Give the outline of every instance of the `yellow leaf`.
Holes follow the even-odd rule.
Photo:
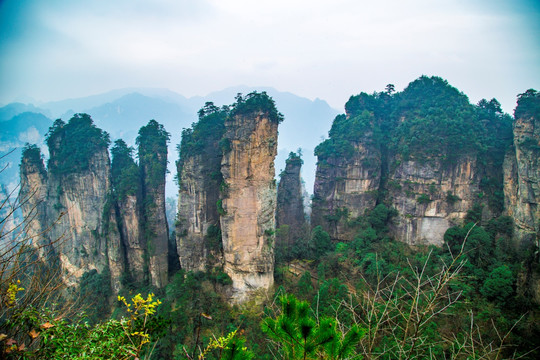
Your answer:
[[[49,322],[47,322],[41,325],[42,330],[43,329],[48,329],[54,326],[54,325]]]
[[[29,336],[33,339],[37,338],[39,336],[40,332],[35,331],[37,330],[32,329],[29,333]]]

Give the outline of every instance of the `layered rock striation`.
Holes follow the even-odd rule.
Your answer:
[[[225,130],[224,122],[229,112],[215,107],[212,103],[208,103],[199,113],[199,122],[192,128],[184,131],[182,141],[180,145],[180,159],[177,163],[179,184],[178,213],[176,224],[176,244],[181,267],[188,271],[204,271],[207,267],[222,266],[222,243],[220,227],[220,217],[217,206],[220,196],[220,188],[224,191],[223,179],[221,172],[222,151],[219,145]]]
[[[152,119],[148,124],[140,129],[137,139],[140,169],[142,178],[142,191],[144,238],[148,255],[148,268],[151,285],[161,288],[167,284],[168,274],[168,254],[169,232],[165,209],[165,177],[167,169],[167,143],[170,137],[161,124]]]
[[[131,151],[123,141],[117,142],[112,150],[114,165],[112,169],[108,151],[109,135],[96,127],[88,114],[77,114],[67,123],[57,120],[49,131],[47,139],[50,157],[46,171],[39,150],[34,145],[25,148],[21,165],[21,197],[29,199],[21,206],[26,219],[31,219],[29,233],[40,250],[42,258],[52,266],[58,261],[64,282],[69,286],[76,286],[84,274],[95,271],[103,276],[109,277],[112,291],[119,292],[122,278],[145,283],[145,274],[151,266],[147,261],[156,250],[147,246],[156,242],[150,231],[144,239],[141,233],[141,224],[145,213],[140,204],[146,199],[148,207],[159,206],[160,191],[164,192],[164,187],[153,187],[152,198],[144,198],[143,183],[148,181],[140,173],[131,156]],[[154,286],[160,287],[166,285],[167,271],[165,267],[165,271],[150,275]],[[167,228],[166,220],[150,215],[155,221],[151,224],[160,229]],[[153,180],[164,183],[165,174],[146,172],[154,175]],[[153,167],[151,162],[146,160],[146,169]],[[167,255],[165,251],[165,264]]]
[[[259,290],[268,290],[273,284],[275,215],[276,207],[276,185],[274,177],[274,161],[277,151],[277,127],[283,116],[277,112],[273,100],[264,93],[250,93],[246,97],[238,96],[237,102],[230,107],[218,108],[208,102],[199,113],[200,122],[184,132],[180,148],[180,159],[178,163],[180,189],[177,226],[177,246],[181,265],[188,270],[198,270],[220,266],[231,279],[230,296],[232,302],[244,302]]]
[[[534,243],[538,246],[540,239],[540,109],[540,94],[533,90],[529,90],[518,97],[518,104],[515,111],[515,121],[513,127],[513,145],[506,155],[504,166],[504,182],[505,204],[507,214],[514,219],[518,243],[526,245]]]
[[[278,185],[277,196],[276,221],[276,228],[285,233],[283,236],[276,238],[276,246],[281,246],[287,250],[296,243],[304,234],[306,223],[301,175],[301,169],[303,162],[300,155],[291,152],[286,162],[286,167],[280,175],[280,181]]]
[[[479,209],[484,219],[501,215],[503,210],[503,177],[501,172],[504,156],[511,142],[511,118],[503,113],[497,100],[481,100],[478,105],[471,105],[465,96],[440,78],[424,76],[412,82],[402,93],[394,93],[392,85],[384,92],[369,95],[364,93],[350,98],[345,107],[346,113],[336,117],[329,133],[329,138],[317,147],[318,164],[314,191],[312,225],[321,225],[335,241],[352,241],[357,233],[358,217],[368,214],[379,204],[397,210],[388,224],[389,233],[395,238],[410,244],[425,244],[442,245],[445,231],[450,227],[461,223],[472,208]]]

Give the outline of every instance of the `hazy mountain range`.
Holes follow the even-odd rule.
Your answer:
[[[313,189],[316,159],[313,155],[313,150],[327,134],[334,118],[340,112],[330,107],[326,101],[319,99],[311,100],[286,92],[282,92],[266,87],[258,87],[236,86],[203,96],[187,98],[174,92],[164,89],[142,88],[130,88],[114,90],[98,95],[39,104],[12,103],[0,108],[0,156],[4,156],[0,161],[0,166],[5,169],[0,175],[0,182],[5,190],[12,189],[18,184],[18,166],[21,156],[21,150],[25,143],[34,143],[41,147],[44,154],[48,156],[44,140],[49,127],[54,119],[61,118],[65,121],[69,120],[74,113],[87,113],[91,115],[96,125],[111,134],[111,140],[121,138],[134,147],[139,128],[153,118],[162,124],[171,135],[169,150],[169,169],[167,191],[167,196],[176,196],[177,188],[173,180],[176,171],[174,164],[178,157],[176,147],[181,139],[181,131],[197,120],[197,111],[209,100],[218,106],[232,104],[237,93],[246,94],[253,91],[266,91],[275,101],[278,109],[286,118],[279,128],[278,155],[276,162],[276,176],[284,166],[285,160],[289,152],[302,148],[304,161],[303,176],[306,184],[307,191],[311,193]]]

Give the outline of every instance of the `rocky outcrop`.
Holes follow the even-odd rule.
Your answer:
[[[222,243],[217,205],[220,198],[220,189],[225,192],[221,170],[222,153],[219,143],[222,139],[225,130],[224,123],[227,113],[217,108],[212,103],[208,103],[200,114],[199,122],[191,129],[184,132],[180,148],[180,159],[177,164],[178,169],[179,189],[178,209],[176,225],[176,244],[181,267],[188,271],[203,271],[208,268],[222,265]]]
[[[425,162],[411,160],[402,162],[396,165],[394,170],[389,174],[387,186],[389,199],[392,207],[398,211],[398,215],[391,224],[391,232],[395,238],[410,244],[430,244],[439,246],[443,245],[443,236],[447,229],[459,223],[478,200],[480,192],[478,174],[475,157],[466,157],[445,165],[441,159],[435,159]]]
[[[129,147],[123,140],[118,139],[111,150],[112,156],[112,162],[111,167],[113,190],[114,209],[116,213],[119,230],[120,235],[125,254],[127,275],[126,279],[139,284],[146,284],[148,279],[147,274],[147,267],[146,244],[143,236],[142,217],[142,189],[141,178],[139,168],[133,158],[133,148]]]
[[[261,111],[235,115],[226,121],[225,139],[229,145],[223,156],[221,169],[227,192],[218,206],[221,216],[220,220],[223,240],[223,248],[225,264],[223,268],[233,281],[233,300],[242,302],[253,290],[270,288],[273,283],[273,269],[274,265],[273,248],[275,225],[276,193],[274,166],[274,159],[277,153],[277,132],[278,124]]]
[[[145,261],[146,244],[142,235],[142,226],[141,221],[142,217],[139,202],[140,196],[132,195],[126,195],[123,199],[119,199],[117,204],[119,219],[119,228],[125,249],[127,269],[132,281],[139,283],[145,283],[147,279],[147,265]]]
[[[30,242],[37,247],[40,258],[47,259],[52,255],[50,252],[49,239],[42,235],[47,223],[46,205],[47,193],[47,173],[45,169],[40,149],[37,146],[33,145],[24,149],[22,160],[20,167],[21,186],[19,194],[19,201]]]
[[[346,114],[336,116],[327,139],[317,147],[318,164],[313,198],[312,225],[321,225],[335,241],[352,241],[359,230],[358,226],[373,226],[367,223],[370,211],[380,204],[393,209],[379,231],[387,231],[396,239],[412,244],[442,245],[444,234],[449,227],[460,224],[472,208],[484,220],[501,215],[503,208],[502,192],[503,184],[501,170],[505,151],[509,146],[511,130],[511,118],[502,112],[496,99],[480,101],[477,106],[470,104],[466,96],[440,78],[423,76],[412,82],[402,93],[387,91],[370,95],[363,93],[351,97],[345,106]]]
[[[47,218],[51,223],[62,214],[64,214],[46,234],[50,242],[56,242],[55,246],[62,268],[65,282],[70,286],[76,285],[84,273],[93,270],[97,270],[99,274],[109,267],[108,250],[108,239],[105,235],[104,217],[109,218],[109,213],[104,214],[111,188],[110,181],[110,166],[109,157],[106,145],[97,147],[87,158],[87,168],[68,170],[62,166],[67,159],[63,158],[62,154],[58,154],[60,147],[67,146],[63,141],[56,143],[57,147],[50,148],[51,157],[49,161],[48,196]],[[72,136],[68,128],[65,137]],[[56,164],[51,168],[51,162]]]
[[[372,146],[369,137],[362,141],[354,142],[352,152],[349,156],[327,156],[319,154],[314,191],[312,213],[312,226],[322,225],[333,239],[340,241],[352,241],[357,231],[347,224],[347,220],[363,215],[365,211],[375,207],[381,182],[381,173],[382,163],[380,150]]]
[[[168,251],[169,233],[165,209],[165,177],[167,169],[167,143],[170,137],[161,124],[152,119],[147,125],[141,128],[137,139],[139,155],[139,163],[142,179],[144,230],[144,236],[148,254],[148,268],[151,285],[160,288],[167,284],[168,276]]]
[[[514,138],[513,146],[506,156],[504,166],[504,183],[505,205],[507,214],[514,219],[515,227],[515,233],[518,243],[527,246],[532,243],[538,244],[540,240],[540,110],[540,95],[535,90],[530,90],[518,97],[518,105],[515,111],[516,118],[513,127]]]
[[[84,274],[96,272],[109,280],[114,293],[120,290],[122,279],[145,285],[149,279],[154,287],[163,287],[167,281],[168,230],[164,212],[164,192],[167,134],[159,124],[151,121],[147,127],[142,129],[138,141],[140,150],[139,154],[144,176],[140,176],[139,168],[132,158],[132,150],[122,140],[118,140],[112,150],[113,162],[111,166],[108,150],[109,140],[108,134],[95,127],[89,115],[77,114],[67,123],[57,120],[51,128],[47,139],[50,155],[46,171],[38,147],[30,146],[25,149],[21,165],[21,198],[28,199],[22,205],[23,213],[29,224],[27,233],[33,238],[32,243],[40,246],[40,256],[48,262],[58,261],[63,280],[69,286],[76,286]],[[148,226],[142,227],[143,221]]]
[[[276,183],[274,177],[274,161],[277,151],[277,127],[283,116],[277,112],[273,100],[265,93],[253,92],[244,97],[238,95],[235,104],[219,108],[208,102],[199,112],[199,122],[183,132],[179,152],[180,158],[177,164],[180,189],[176,226],[178,254],[182,268],[190,271],[207,270],[211,268],[221,268],[232,279],[232,285],[228,290],[231,301],[239,303],[251,299],[253,294],[270,289],[273,282],[276,201]]]
[[[283,241],[283,244],[276,243],[276,246],[293,246],[296,241],[302,236],[306,225],[306,219],[304,211],[302,184],[300,172],[303,162],[300,156],[291,152],[287,160],[285,169],[280,175],[280,181],[278,185],[277,196],[276,223],[276,228],[283,229],[283,226],[287,226],[287,233],[282,237],[276,238],[276,242]]]

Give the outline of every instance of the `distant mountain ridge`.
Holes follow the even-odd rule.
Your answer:
[[[322,137],[326,137],[327,132],[334,118],[340,111],[330,107],[326,101],[318,99],[312,100],[268,87],[234,86],[202,96],[187,97],[166,89],[154,88],[132,88],[118,89],[91,96],[44,103],[36,107],[32,104],[12,103],[0,108],[0,126],[3,135],[0,144],[1,151],[5,152],[9,148],[23,148],[25,141],[23,136],[21,141],[20,135],[30,127],[37,114],[41,114],[40,126],[35,127],[41,137],[41,141],[36,142],[42,148],[44,135],[54,119],[59,118],[67,120],[75,113],[89,113],[96,125],[109,133],[112,139],[122,138],[131,146],[135,145],[138,129],[152,119],[162,124],[171,135],[168,158],[170,172],[167,176],[167,196],[176,196],[177,188],[173,181],[175,162],[178,156],[176,148],[180,141],[182,129],[187,128],[197,120],[197,112],[206,102],[211,101],[218,106],[233,104],[236,94],[241,93],[245,94],[255,91],[265,91],[275,100],[277,108],[285,116],[285,120],[280,126],[278,145],[278,156],[276,160],[276,173],[285,167],[285,160],[290,151],[295,151],[299,148],[303,149],[305,166],[303,176],[306,182],[308,191],[312,192],[315,170],[315,160],[313,150]],[[0,184],[16,184],[19,180],[12,174],[0,174]],[[8,159],[2,159],[4,164],[7,161],[14,164],[9,165],[17,168],[20,160],[20,149]]]

